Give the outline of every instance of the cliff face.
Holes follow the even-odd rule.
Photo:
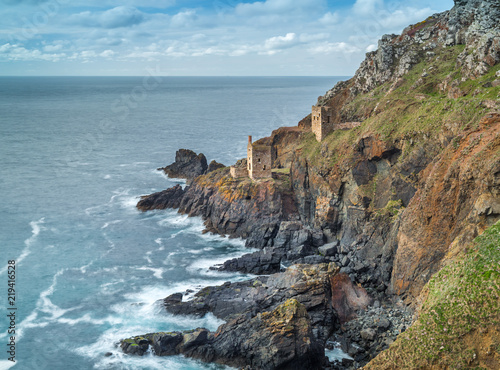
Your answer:
[[[429,293],[428,280],[444,267],[451,266],[461,259],[472,240],[500,218],[500,3],[496,0],[456,0],[454,8],[406,28],[401,35],[386,35],[380,40],[378,50],[368,54],[353,78],[339,83],[318,100],[318,104],[330,107],[334,123],[361,122],[359,127],[333,131],[319,143],[311,130],[311,117],[307,116],[295,127],[283,127],[273,131],[270,137],[258,140],[260,144],[270,145],[273,165],[273,178],[253,181],[248,178],[231,178],[228,168],[220,168],[196,177],[184,191],[180,186],[143,198],[138,205],[139,209],[178,208],[179,212],[204,218],[207,231],[245,238],[248,246],[259,248],[259,251],[225,263],[222,269],[264,274],[274,273],[292,264],[336,263],[343,279],[353,281],[372,297],[384,299],[394,294],[417,306]],[[332,289],[332,309],[340,323],[351,319],[359,296],[357,289]],[[365,353],[355,353],[356,366],[366,363],[389,342],[378,344],[371,331],[358,338],[348,335]],[[360,318],[349,323],[355,329],[367,321]],[[192,303],[180,304],[182,293],[174,307],[196,307]],[[324,330],[345,330],[329,323]],[[231,293],[230,287],[219,287],[222,295]],[[207,311],[216,310],[202,296]],[[306,300],[315,295],[313,291],[305,291]],[[402,354],[389,354],[391,360]],[[311,318],[316,319],[304,302]]]
[[[186,191],[179,205],[179,212],[194,216],[201,216],[205,219],[206,231],[238,237],[247,238],[247,246],[261,248],[267,245],[269,240],[276,236],[280,222],[292,219],[295,212],[295,207],[287,181],[269,179],[255,182],[247,178],[241,179],[233,179],[229,174],[228,167],[214,171],[208,175],[197,177]]]
[[[311,119],[307,117],[296,127],[276,129],[271,136],[258,141],[272,146],[273,168],[281,168],[272,179],[254,182],[248,179],[232,179],[225,168],[195,178],[188,190],[157,194],[166,206],[178,208],[180,212],[204,217],[208,231],[246,238],[248,246],[268,249],[276,261],[261,271],[267,273],[279,266],[279,260],[290,260],[319,252],[315,249],[325,243],[339,243],[335,260],[353,280],[382,292],[393,293],[407,297],[416,297],[431,275],[440,269],[442,262],[457,252],[454,247],[460,241],[470,240],[500,217],[498,184],[500,171],[499,147],[500,39],[500,4],[495,0],[456,1],[454,8],[406,28],[401,35],[386,35],[380,40],[378,50],[368,54],[353,78],[339,83],[318,100],[318,104],[330,106],[336,123],[362,121],[361,127],[334,131],[319,144],[310,131]],[[269,258],[260,253],[244,263],[232,263],[226,268],[257,272],[256,265]],[[155,201],[148,197],[142,201],[143,209],[155,208]],[[303,245],[306,249],[290,251]]]
[[[291,180],[297,206],[302,221],[309,226],[323,230],[327,239],[338,239],[344,248],[374,269],[371,279],[387,285],[388,291],[405,296],[416,297],[425,283],[440,267],[458,241],[470,240],[499,218],[498,174],[500,170],[498,132],[499,122],[499,108],[500,14],[498,1],[458,1],[453,9],[406,28],[401,35],[386,35],[381,40],[377,51],[369,53],[352,79],[339,84],[318,100],[318,104],[334,108],[336,122],[363,121],[362,126],[351,130],[334,132],[319,144],[309,133],[302,136],[291,165]],[[354,271],[351,277],[358,280],[364,278]]]
[[[345,260],[344,270],[353,280],[381,291],[414,298],[459,241],[472,238],[499,218],[498,176],[500,169],[498,136],[500,79],[500,4],[494,0],[457,1],[454,8],[406,28],[401,35],[386,35],[380,40],[378,50],[368,54],[353,78],[339,83],[318,100],[318,104],[330,106],[336,123],[362,121],[361,126],[348,130],[336,130],[318,144],[310,130],[311,120],[308,116],[295,127],[276,129],[271,136],[258,141],[272,146],[273,168],[284,168],[274,179],[255,182],[245,179],[232,179],[225,168],[196,178],[182,195],[178,188],[173,200],[170,193],[161,195],[164,202],[184,213],[204,217],[208,231],[246,238],[248,247],[273,248],[274,266],[293,248],[306,244],[307,254],[314,254],[317,247],[329,242],[339,242],[337,261]],[[150,199],[145,199],[143,209],[155,208]],[[245,262],[245,271],[259,271]],[[256,265],[263,258],[261,253],[251,264]]]

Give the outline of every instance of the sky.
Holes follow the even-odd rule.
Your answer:
[[[418,22],[435,13],[451,9],[454,0],[265,0],[261,1],[207,0],[0,0],[0,75],[5,76],[142,76],[152,71],[162,76],[349,76],[354,74],[366,52],[376,50],[378,39],[385,33],[400,33],[407,26]]]

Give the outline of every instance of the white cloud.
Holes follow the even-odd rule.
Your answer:
[[[266,0],[268,1],[249,3],[241,3],[236,6],[236,14],[246,16],[267,15],[271,13],[277,13],[282,15],[287,13],[299,11],[310,11],[316,8],[320,8],[324,5],[324,1],[318,0]]]
[[[63,47],[63,45],[62,44],[59,44],[55,45],[45,45],[43,48],[44,51],[47,52],[53,52],[61,50]]]
[[[146,20],[146,15],[134,7],[126,6],[119,6],[99,13],[87,11],[76,14],[69,18],[69,22],[78,24],[85,27],[99,27],[111,29],[113,28],[130,27],[141,23]]]
[[[272,37],[266,40],[265,39],[264,48],[269,50],[289,48],[297,44],[298,41],[295,33],[288,33],[284,36],[278,36]]]
[[[315,34],[302,34],[299,36],[299,40],[303,43],[309,43],[315,41],[319,41],[324,40],[330,38],[330,34],[326,33],[319,33]]]
[[[186,11],[180,12],[175,15],[171,18],[170,25],[174,27],[188,27],[192,25],[192,23],[196,21],[197,17],[196,12],[193,10],[188,10]]]
[[[105,58],[110,58],[114,56],[116,53],[112,50],[108,50],[110,49],[106,50],[105,50],[98,55]]]
[[[319,20],[320,23],[324,25],[332,25],[338,23],[340,19],[340,15],[336,12],[332,13],[333,12],[328,12],[322,16]]]
[[[371,44],[367,46],[365,50],[365,52],[369,52],[377,50],[377,48],[378,48],[376,44]]]
[[[8,43],[0,46],[0,59],[4,59],[16,61],[37,61],[35,60],[51,61],[55,62],[60,60],[62,58],[66,57],[66,54],[62,53],[56,54],[48,54],[44,53],[37,49],[30,50],[20,45]]]
[[[397,28],[404,28],[410,24],[418,22],[423,20],[433,12],[430,8],[418,9],[411,7],[406,7],[395,10],[391,13],[387,13],[382,16],[379,21],[385,27],[394,29]]]
[[[374,15],[377,9],[383,7],[384,3],[383,0],[356,0],[355,4],[353,6],[353,10],[355,14],[361,15],[365,16]]]
[[[359,48],[355,46],[348,44],[344,42],[324,42],[310,48],[309,51],[314,54],[321,54],[342,53],[351,53],[358,52]]]

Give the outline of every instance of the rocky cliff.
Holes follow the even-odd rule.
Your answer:
[[[384,35],[380,41],[377,50],[368,54],[353,78],[339,83],[318,100],[317,104],[331,107],[333,123],[361,122],[360,126],[347,130],[335,130],[319,143],[311,131],[310,115],[303,119],[297,127],[276,129],[268,138],[260,139],[272,148],[273,178],[255,181],[245,178],[233,179],[225,167],[194,178],[191,185],[184,190],[175,188],[143,198],[138,206],[143,210],[168,207],[177,208],[183,213],[204,218],[207,231],[246,238],[248,246],[259,248],[258,252],[224,263],[222,269],[264,274],[275,273],[293,264],[335,263],[343,276],[364,289],[374,302],[382,302],[385,312],[376,311],[379,316],[396,309],[391,300],[399,298],[418,311],[427,291],[423,288],[438,271],[462,257],[472,240],[500,218],[500,5],[497,0],[456,0],[454,8],[405,28],[401,35]],[[392,342],[389,330],[383,333],[383,340],[376,339],[381,330],[402,325],[401,321],[368,328],[369,320],[355,309],[355,300],[348,301],[349,290],[337,289],[334,294],[338,306],[332,305],[335,315],[331,329],[338,340],[350,340],[364,350],[352,352],[355,360],[353,367],[363,365]],[[394,335],[404,330],[405,326],[399,326]]]

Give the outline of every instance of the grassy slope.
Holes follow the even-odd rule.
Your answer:
[[[443,368],[458,369],[462,368],[493,369],[500,369],[500,222],[497,222],[476,239],[469,251],[434,275],[424,288],[423,295],[425,299],[416,322],[404,333],[400,335],[395,343],[371,362],[365,369],[390,369]]]
[[[461,82],[457,87],[468,95],[454,99],[448,98],[447,92],[439,90],[439,85],[449,76],[453,81],[461,78],[460,70],[456,67],[456,60],[459,53],[463,51],[463,45],[437,49],[435,57],[421,62],[413,67],[408,74],[403,77],[398,87],[391,89],[392,82],[385,83],[368,93],[359,95],[342,109],[354,117],[369,115],[360,127],[350,130],[333,132],[321,143],[316,142],[312,133],[305,135],[302,144],[303,152],[312,164],[335,166],[358,138],[367,135],[378,135],[383,140],[389,142],[400,139],[418,138],[424,135],[431,135],[441,131],[447,126],[457,127],[462,130],[476,127],[480,118],[489,110],[481,103],[486,100],[498,99],[500,95],[500,86],[493,87],[486,84],[495,80],[495,74],[500,68],[498,64],[478,80]],[[331,152],[331,156],[320,155],[323,144]],[[429,75],[421,78],[424,72]]]
[[[361,126],[350,130],[337,130],[328,136],[319,144],[312,133],[303,134],[300,146],[302,153],[311,165],[339,173],[353,165],[356,152],[355,144],[364,136],[375,136],[389,144],[397,142],[403,152],[398,161],[403,161],[410,152],[429,140],[434,140],[435,144],[431,146],[433,151],[432,155],[437,155],[444,148],[438,140],[440,135],[453,136],[478,127],[479,119],[489,111],[484,102],[490,100],[498,100],[500,96],[500,86],[494,87],[490,83],[496,79],[495,73],[500,70],[500,64],[492,68],[487,74],[476,80],[461,82],[461,73],[456,64],[457,57],[464,49],[463,45],[434,49],[436,55],[417,64],[394,86],[394,82],[388,82],[367,93],[356,96],[352,101],[342,108],[345,116],[358,117],[366,117]],[[439,87],[447,78],[449,83],[456,81],[457,87],[466,95],[454,99],[447,96],[449,92]],[[373,197],[373,190],[377,187],[376,177],[361,189],[368,196]],[[421,76],[427,73],[426,77]]]

